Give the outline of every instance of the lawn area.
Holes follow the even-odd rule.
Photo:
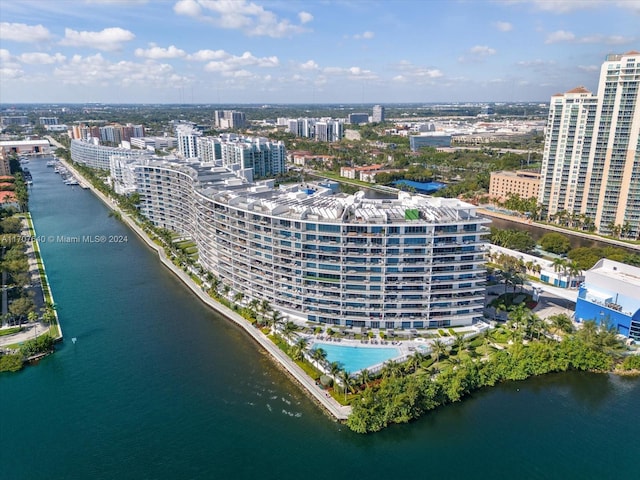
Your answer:
[[[499,296],[491,301],[489,305],[495,308],[502,304],[508,308],[514,306],[524,303],[530,309],[534,308],[538,304],[535,302],[530,294],[523,292],[508,292]]]

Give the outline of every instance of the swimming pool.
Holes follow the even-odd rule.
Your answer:
[[[353,373],[380,363],[393,358],[399,357],[401,354],[398,348],[388,347],[369,347],[354,345],[353,346],[333,344],[329,343],[315,342],[312,349],[321,348],[327,353],[327,360],[330,362],[336,362],[349,373]]]

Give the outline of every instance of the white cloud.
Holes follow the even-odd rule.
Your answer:
[[[230,55],[223,50],[212,50],[206,49],[208,50],[200,50],[194,53],[187,56],[187,60],[201,61],[205,61],[216,60],[226,58]]]
[[[607,0],[591,0],[587,1],[571,0],[508,0],[506,3],[514,4],[529,3],[537,10],[559,14],[569,13],[574,11],[592,9],[600,7],[610,8],[615,7],[632,10],[640,14],[640,0],[619,0],[615,1]]]
[[[581,37],[577,37],[573,32],[562,30],[558,30],[547,35],[545,43],[550,44],[563,42],[580,43],[586,44],[597,43],[609,45],[619,45],[632,43],[636,40],[632,37],[625,37],[621,35],[610,35],[608,36],[600,34],[594,34]]]
[[[303,70],[318,70],[319,66],[316,62],[312,60],[308,60],[308,61],[304,63],[299,65],[299,68]]]
[[[65,38],[59,42],[61,45],[70,46],[95,48],[99,50],[108,51],[118,50],[122,47],[122,43],[134,39],[135,35],[131,32],[118,27],[104,28],[101,32],[77,31],[67,28],[65,30]]]
[[[7,80],[10,80],[20,78],[24,75],[24,71],[22,69],[22,65],[16,61],[17,59],[11,55],[8,49],[0,49],[0,78]]]
[[[7,62],[11,60],[11,55],[8,49],[0,49],[0,62]]]
[[[163,48],[159,47],[154,44],[150,44],[150,48],[145,50],[140,48],[136,49],[134,53],[137,57],[140,57],[154,59],[165,59],[185,57],[186,53],[185,51],[176,47],[172,45],[167,48]]]
[[[576,36],[572,32],[561,30],[548,34],[545,43],[549,44],[554,43],[565,41],[571,41],[575,40]]]
[[[39,65],[48,64],[60,63],[65,61],[66,57],[59,53],[52,55],[46,53],[36,52],[30,53],[25,53],[16,58],[21,62],[27,64]]]
[[[578,69],[589,73],[596,72],[600,70],[600,66],[596,65],[578,65]]]
[[[301,23],[304,24],[311,22],[314,18],[313,15],[307,12],[301,11],[303,12],[299,12],[298,16]]]
[[[352,80],[371,80],[378,79],[377,75],[371,71],[357,66],[347,68],[337,67],[326,67],[322,70],[324,74],[335,76],[337,77],[342,76]]]
[[[513,26],[511,23],[502,21],[498,21],[493,24],[499,31],[506,32],[513,30]]]
[[[174,6],[174,13],[195,18],[199,20],[208,22],[220,28],[240,30],[250,36],[267,36],[276,38],[289,36],[307,31],[302,25],[295,25],[286,19],[281,19],[273,12],[265,9],[261,6],[246,0],[179,0]],[[302,24],[312,21],[312,15],[306,12],[300,12],[298,16]]]
[[[49,30],[42,25],[38,25],[32,26],[20,23],[16,23],[0,22],[0,39],[28,43],[43,42],[49,40],[51,37]]]
[[[247,72],[246,67],[272,68],[280,65],[278,57],[274,56],[261,58],[253,56],[250,52],[246,52],[239,56],[235,56],[222,51],[225,55],[218,54],[218,60],[211,61],[205,65],[204,70],[210,72],[217,72],[227,76],[246,76],[243,72]]]
[[[6,67],[4,66],[0,68],[0,78],[7,79],[5,80],[12,79],[16,79],[20,78],[24,76],[24,72],[19,68]]]
[[[366,31],[361,34],[356,34],[352,37],[355,39],[360,40],[368,40],[374,38],[375,33],[370,31]]]
[[[200,6],[196,0],[179,0],[174,6],[174,11],[176,14],[190,16],[195,17],[201,15],[201,10]]]
[[[423,84],[427,83],[432,84],[434,80],[443,77],[444,75],[442,71],[438,69],[416,65],[406,60],[402,60],[393,66],[402,73],[395,76],[392,80],[399,82],[410,82],[417,84]]]
[[[484,46],[478,45],[471,48],[470,51],[471,54],[476,55],[482,57],[493,55],[496,53],[496,50],[487,46]]]
[[[53,75],[65,84],[72,85],[111,86],[120,86],[125,87],[133,85],[138,85],[150,88],[164,88],[168,86],[179,86],[189,82],[189,78],[176,74],[170,65],[149,60],[141,63],[126,61],[112,62],[105,59],[100,53],[88,56],[75,55],[62,65],[54,69]]]

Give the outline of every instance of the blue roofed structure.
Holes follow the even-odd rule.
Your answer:
[[[640,268],[606,259],[601,259],[589,270],[585,272],[585,281],[580,288],[576,305],[575,319],[579,321],[594,320],[598,323],[607,322],[616,327],[619,333],[640,341]]]

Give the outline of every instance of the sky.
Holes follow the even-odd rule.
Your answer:
[[[169,103],[222,104],[495,102],[548,101],[551,95],[582,85],[596,93],[600,66],[608,54],[640,49],[640,0],[157,0],[0,0],[0,103]]]

